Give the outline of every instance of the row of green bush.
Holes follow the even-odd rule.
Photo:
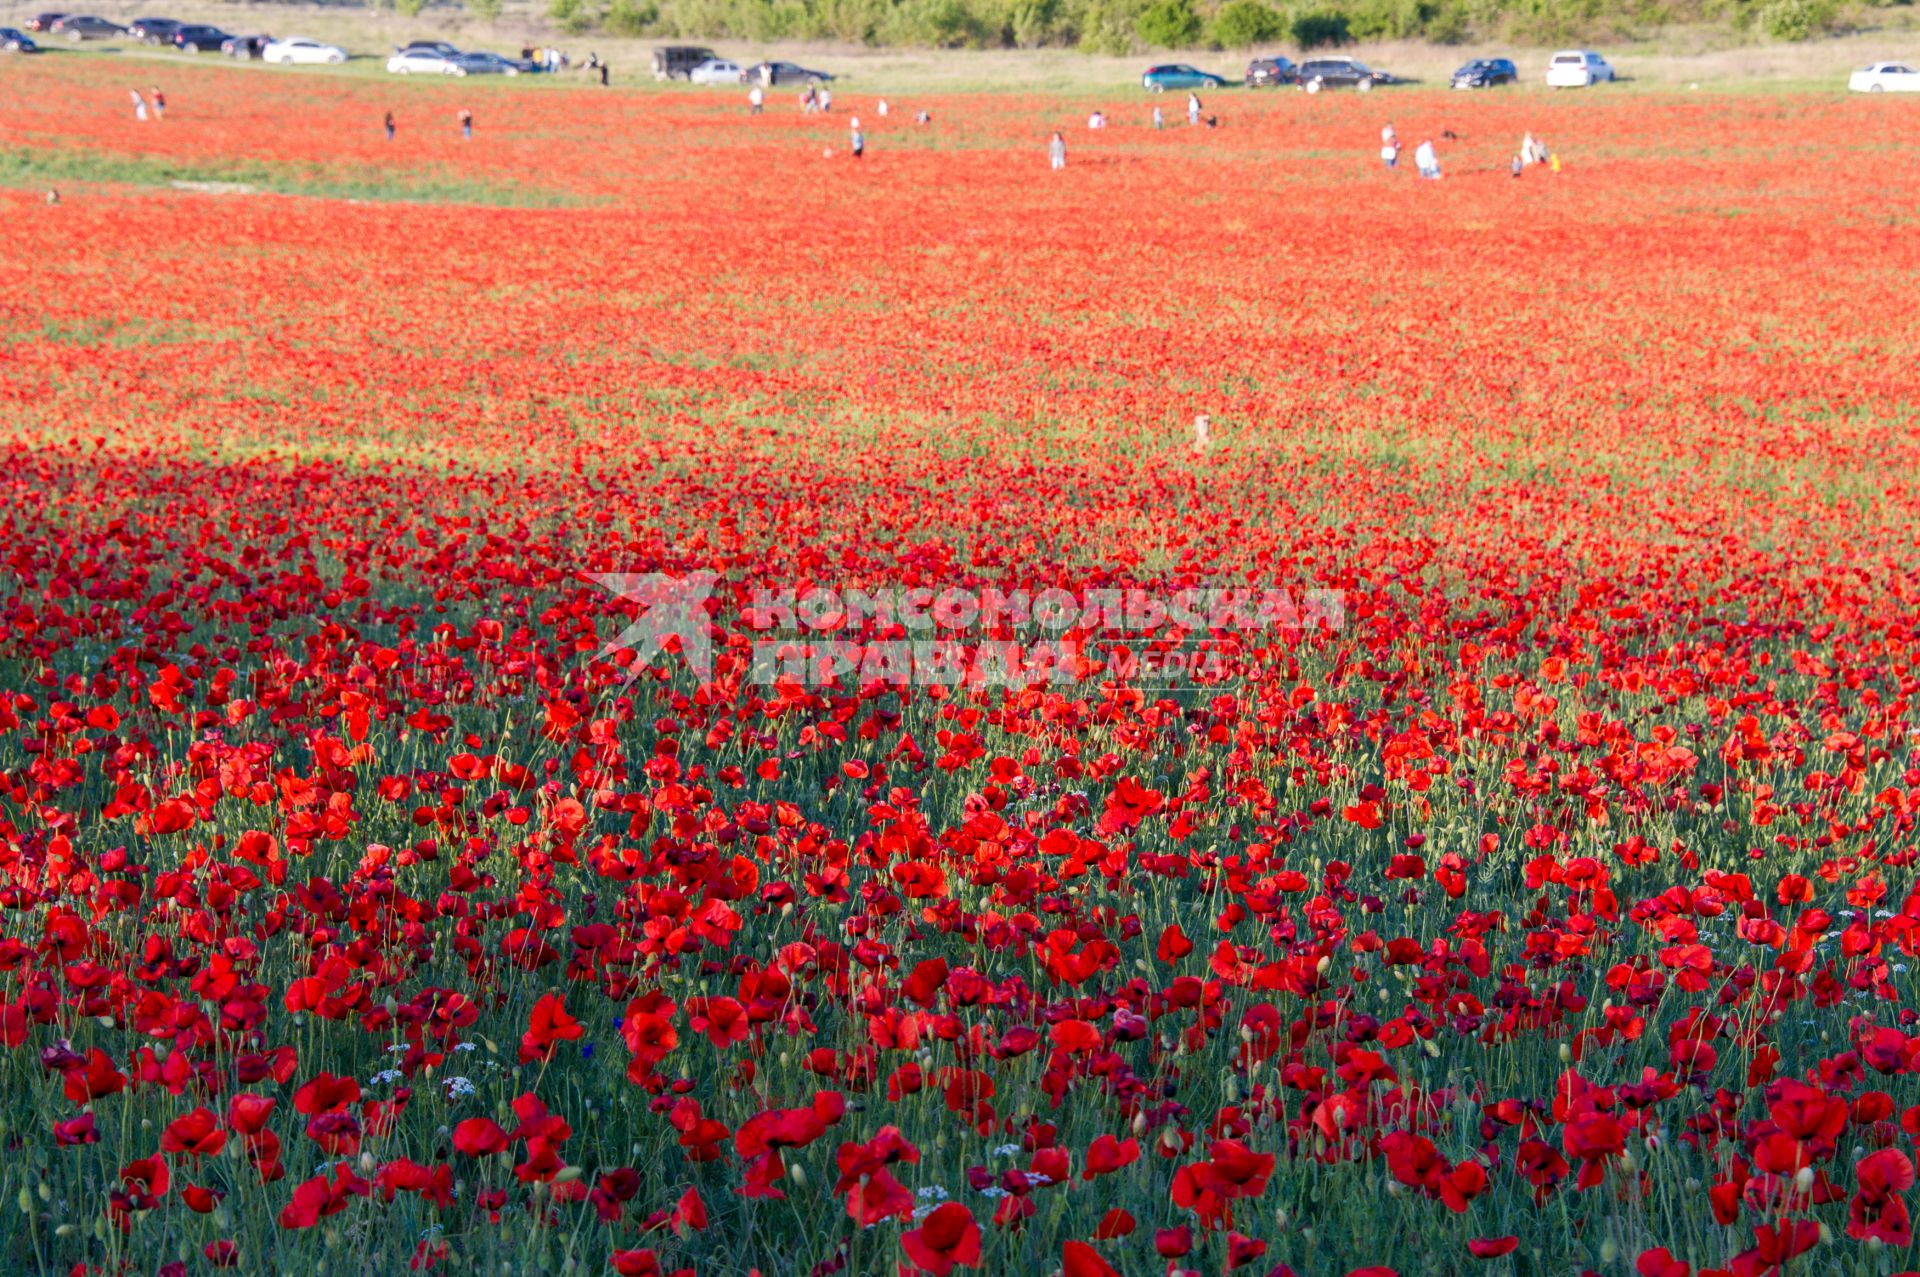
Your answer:
[[[602,30],[614,35],[698,39],[820,39],[866,44],[947,47],[1078,47],[1094,52],[1122,54],[1158,49],[1239,49],[1281,43],[1309,50],[1365,40],[1417,38],[1446,44],[1487,37],[1533,44],[1622,38],[1674,23],[1713,23],[1796,42],[1839,31],[1856,22],[1860,6],[1911,2],[1907,0],[873,0],[548,0],[548,16],[571,34]],[[488,17],[498,14],[502,0],[463,0],[468,8]],[[416,12],[428,0],[386,0]]]

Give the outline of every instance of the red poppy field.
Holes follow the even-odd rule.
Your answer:
[[[1911,1269],[1920,1087],[1920,762],[1908,729],[1920,683],[1920,243],[1906,104],[1784,94],[1215,95],[1220,128],[1151,130],[1142,101],[983,94],[877,104],[851,85],[823,120],[779,92],[756,120],[739,96],[425,84],[167,65],[167,118],[136,125],[119,62],[51,53],[0,78],[0,1039],[0,1268],[53,1273],[914,1274],[1884,1276]],[[1265,627],[1122,616],[1049,675],[900,680],[866,660],[908,630],[899,618],[844,619],[837,665],[788,634],[765,677],[766,593],[813,591],[1160,599],[1227,589],[1340,601]],[[695,632],[646,653],[629,640],[645,608],[604,574],[714,580]],[[1441,182],[1380,168],[1383,121],[1441,146]],[[1562,172],[1506,170],[1529,129],[1561,156]]]

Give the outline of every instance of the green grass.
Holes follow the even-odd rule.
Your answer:
[[[252,159],[213,163],[186,163],[154,156],[120,155],[77,149],[0,149],[0,186],[15,187],[84,184],[106,184],[169,189],[190,184],[242,187],[254,192],[349,200],[527,208],[567,207],[584,202],[577,196],[536,187],[483,182],[433,171],[392,173],[370,170],[345,171],[314,166],[276,165]]]

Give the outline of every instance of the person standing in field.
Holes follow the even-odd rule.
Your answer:
[[[862,157],[864,152],[864,137],[860,124],[858,116],[850,118],[850,147],[853,158],[858,159]]]
[[[1062,170],[1066,165],[1066,147],[1063,136],[1058,130],[1052,134],[1049,144],[1049,155],[1051,168],[1056,171]]]
[[[1421,178],[1438,179],[1442,176],[1432,140],[1423,140],[1416,150],[1416,165]]]
[[[1155,130],[1160,130],[1164,128],[1164,118],[1162,109],[1159,105],[1155,105],[1153,109],[1152,118],[1152,125]]]
[[[1397,169],[1397,162],[1400,149],[1397,138],[1390,136],[1390,129],[1383,134],[1383,140],[1380,152],[1380,157],[1386,169],[1390,171]]]
[[[889,113],[889,105],[885,99],[880,99],[877,103],[876,112],[881,118],[885,118]]]
[[[134,110],[136,121],[145,122],[148,118],[147,102],[137,90],[129,90]]]
[[[473,118],[472,113],[469,109],[463,108],[459,111],[458,117],[464,140],[471,140],[473,129]]]
[[[158,86],[153,86],[150,91],[150,100],[152,105],[155,120],[164,120],[166,106],[165,95]]]
[[[1187,105],[1187,114],[1190,126],[1196,126],[1200,123],[1202,104],[1196,93],[1190,92]]]
[[[395,139],[396,123],[394,115],[391,110],[385,112],[383,124],[387,141],[391,142]]]
[[[607,63],[603,62],[598,65],[599,84],[603,87],[607,87],[609,83],[609,68]]]
[[[823,86],[820,91],[819,98],[819,108],[822,113],[830,113],[832,105],[832,95],[830,87]]]
[[[762,115],[764,108],[764,93],[761,87],[757,84],[752,87],[749,94],[750,115]]]
[[[802,99],[803,114],[813,114],[818,108],[818,95],[815,87],[810,83]]]

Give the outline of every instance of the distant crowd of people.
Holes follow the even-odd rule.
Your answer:
[[[1518,179],[1526,169],[1538,165],[1560,172],[1560,158],[1529,130],[1510,162],[1511,175]],[[132,107],[137,121],[164,120],[167,107],[165,95],[157,85],[146,94],[130,89]],[[1434,140],[1424,138],[1414,149],[1414,166],[1421,179],[1438,180],[1443,174]],[[810,82],[799,99],[803,115],[832,113],[834,99],[830,86]],[[567,55],[557,49],[526,47],[521,50],[522,57],[550,71],[565,70],[572,65]],[[1381,130],[1380,160],[1388,172],[1398,168],[1402,142],[1391,120]],[[1218,127],[1218,117],[1207,113],[1197,93],[1189,93],[1185,109],[1189,127]],[[1067,149],[1064,134],[1054,130],[1047,143],[1049,166],[1058,172],[1067,166]],[[849,118],[849,151],[855,159],[864,157],[867,138],[858,115]],[[764,115],[766,97],[764,87],[755,83],[748,94],[750,115]],[[473,111],[462,106],[455,117],[463,139],[471,141],[474,131]],[[1108,127],[1107,115],[1097,107],[1088,116],[1087,129],[1098,132]],[[599,71],[601,84],[607,83],[607,65],[592,53],[583,65],[588,71]],[[387,141],[396,140],[397,124],[393,111],[385,111],[382,124]],[[1157,130],[1165,128],[1164,110],[1156,104],[1151,111],[1151,126]],[[875,100],[875,114],[885,119],[892,109],[884,98]],[[931,114],[922,108],[913,116],[916,125],[931,124]],[[1456,140],[1451,130],[1442,130],[1442,139]]]

